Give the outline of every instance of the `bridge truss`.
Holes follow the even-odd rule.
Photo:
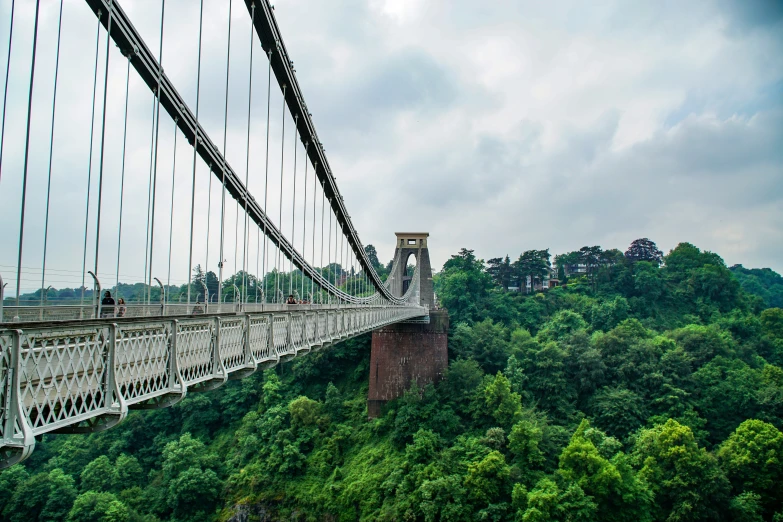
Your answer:
[[[0,468],[21,461],[33,451],[36,436],[46,433],[81,433],[106,429],[121,421],[130,409],[168,407],[190,392],[211,390],[228,381],[398,321],[425,321],[429,310],[421,304],[418,266],[406,294],[396,296],[392,280],[383,281],[372,264],[347,211],[318,136],[268,0],[243,0],[251,22],[247,127],[244,182],[226,158],[231,47],[231,9],[234,0],[229,0],[225,106],[222,151],[199,120],[204,0],[200,0],[195,110],[191,109],[162,68],[166,5],[161,0],[160,49],[156,57],[117,0],[84,0],[98,20],[87,180],[81,295],[79,303],[52,304],[47,301],[47,251],[52,195],[53,161],[63,4],[60,0],[52,99],[42,264],[40,271],[40,303],[19,300],[30,268],[23,264],[23,248],[30,240],[26,224],[28,185],[34,182],[29,160],[37,141],[31,138],[30,122],[39,99],[34,96],[41,2],[36,0],[26,119],[17,131],[25,135],[23,168],[3,171],[10,155],[6,148],[6,115],[14,38],[15,10],[21,6],[12,0],[0,146],[0,191],[9,176],[16,176],[21,195],[14,304],[3,304],[4,283],[0,277]],[[120,53],[127,61],[122,165],[120,186],[124,188],[130,71],[132,67],[153,95],[144,267],[145,299],[122,306],[101,304],[101,278],[115,280],[114,291],[119,292],[124,196],[121,187],[116,273],[99,272],[101,235],[102,205],[107,178],[113,174],[104,155],[111,58]],[[206,258],[209,268],[213,181],[221,188],[219,256],[220,280],[214,296],[202,280],[204,300],[191,275],[194,267],[194,234],[198,166],[209,169]],[[191,188],[182,199],[189,200],[190,227],[186,302],[170,300],[174,226],[177,135],[185,138],[193,152]],[[249,190],[253,47],[259,47],[268,62],[265,174],[263,198]],[[269,193],[270,104],[272,74],[276,80],[283,102],[278,219],[274,219]],[[175,127],[170,207],[161,209],[159,201],[161,106]],[[153,250],[155,229],[170,210],[167,285],[154,276]],[[234,226],[234,278],[223,280],[227,233]],[[96,103],[99,75],[99,46],[102,30],[106,32],[102,104]],[[294,125],[293,169],[284,165],[286,120]],[[297,201],[297,149],[304,149],[304,178]],[[284,208],[283,195],[286,180],[294,182],[292,206]],[[233,226],[226,217],[226,193],[237,202]],[[87,270],[88,234],[95,237],[93,270]],[[252,266],[252,229],[256,227],[256,276],[248,274]],[[283,212],[291,211],[290,234],[284,233]],[[159,302],[152,302],[153,278],[160,285]],[[85,298],[87,273],[93,280],[92,296]],[[230,281],[231,304],[220,298]],[[97,191],[97,209],[90,210],[90,193]],[[96,108],[100,110],[99,135],[95,132]],[[242,230],[241,273],[237,268]],[[287,304],[286,294],[295,296],[296,304]],[[7,237],[0,239],[2,246],[12,244]],[[130,223],[130,227],[142,228],[142,223]],[[399,258],[390,272],[395,275]]]

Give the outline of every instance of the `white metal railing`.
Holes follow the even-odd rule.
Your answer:
[[[224,383],[230,376],[241,378],[257,370],[389,324],[427,315],[429,310],[421,306],[352,306],[292,306],[271,311],[234,314],[144,318],[118,320],[111,318],[46,325],[4,324],[0,330],[0,468],[25,459],[34,449],[35,436],[51,432],[85,432],[109,427],[124,419],[129,407],[148,408],[170,405],[184,397],[187,392],[212,389]]]

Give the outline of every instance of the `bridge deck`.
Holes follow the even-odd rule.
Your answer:
[[[256,371],[389,324],[427,315],[427,309],[421,306],[331,307],[290,306],[285,309],[278,304],[275,311],[144,318],[112,318],[51,323],[0,324],[0,468],[28,457],[34,446],[34,436],[51,432],[87,432],[111,427],[126,416],[128,408],[150,408],[167,406],[181,400],[188,391],[205,391],[221,385],[229,378],[242,378]]]

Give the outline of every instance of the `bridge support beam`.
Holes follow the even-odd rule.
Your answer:
[[[446,310],[430,310],[430,324],[412,323],[397,323],[373,331],[372,338],[368,401],[367,405],[369,418],[375,418],[380,415],[382,406],[387,402],[400,396],[415,382],[420,387],[441,380],[448,365],[447,338],[449,318]]]

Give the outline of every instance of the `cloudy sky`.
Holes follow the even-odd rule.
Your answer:
[[[771,0],[544,2],[533,1],[393,0],[277,0],[275,12],[300,83],[350,213],[364,243],[376,245],[382,259],[391,258],[395,231],[429,231],[432,262],[437,267],[462,247],[472,248],[483,259],[549,247],[553,255],[588,245],[625,249],[634,238],[650,237],[666,252],[682,240],[719,253],[728,262],[783,271],[783,2]],[[83,0],[65,0],[54,143],[46,284],[68,287],[81,282],[96,22]],[[99,275],[110,280],[116,277],[126,64],[118,49],[110,48],[105,134],[101,130],[106,31],[100,38],[87,265],[93,267],[101,133],[105,140]],[[42,0],[31,128],[22,289],[40,286],[59,1]],[[263,199],[266,135],[266,61],[255,42],[253,84],[249,91],[250,21],[243,1],[233,0],[226,154],[235,171],[244,178],[248,135],[248,93],[252,91],[248,183],[257,200]],[[15,276],[34,12],[33,2],[17,1],[0,194],[0,273],[8,280]],[[172,283],[187,279],[193,157],[181,135],[174,164],[174,122],[165,114],[160,121],[153,273],[166,282],[171,224]],[[150,91],[131,70],[120,279],[129,281],[143,278],[153,105]],[[225,110],[228,0],[206,0],[199,115],[212,140],[222,148]],[[162,61],[167,74],[195,113],[199,12],[193,0],[167,0]],[[207,216],[210,223],[210,269],[218,261],[220,188],[214,178],[210,194],[208,167],[197,161],[194,262],[206,262]],[[278,222],[281,149],[286,170],[293,166],[294,142],[290,118],[281,144],[282,101],[273,83],[271,97],[268,212]],[[156,56],[159,52],[160,0],[122,0],[122,5]],[[300,146],[297,167],[299,190],[295,220],[291,219],[292,170],[283,177],[283,230],[296,229],[301,242],[303,162]],[[242,217],[235,258],[235,206],[229,197],[224,259],[242,265]],[[4,81],[11,0],[0,0],[0,79]],[[252,233],[248,245],[251,266],[255,262],[256,242]]]

